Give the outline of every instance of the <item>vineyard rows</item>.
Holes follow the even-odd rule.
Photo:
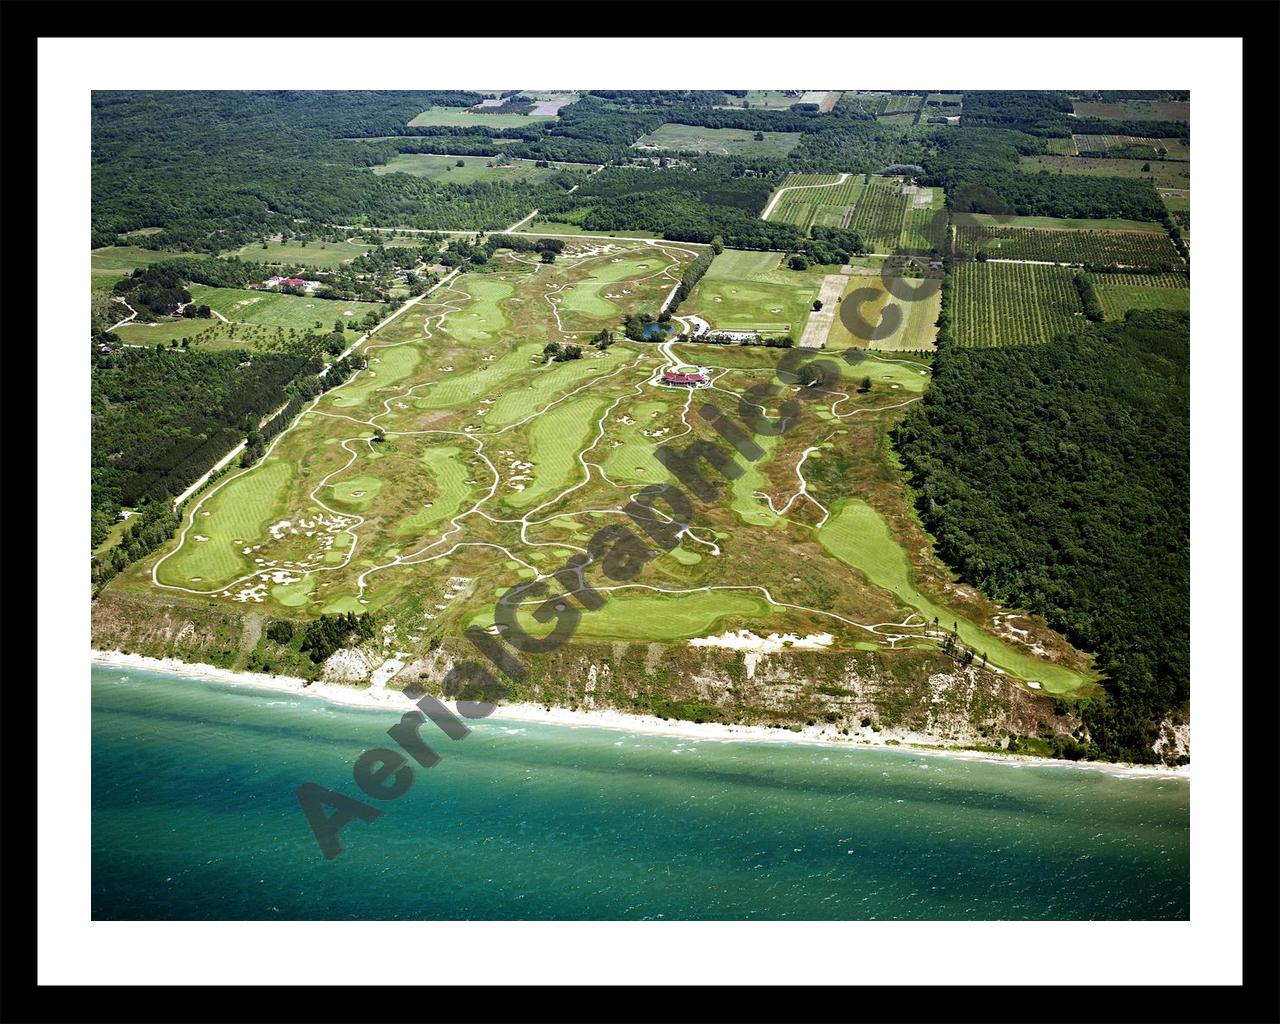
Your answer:
[[[839,178],[835,175],[805,174],[790,174],[784,181],[782,187],[801,186],[792,191],[783,193],[769,217],[770,221],[789,223],[806,230],[814,223],[824,226],[845,227],[849,208],[855,205],[864,187],[861,176],[852,175],[842,183],[811,191],[805,186],[828,185]]]
[[[954,268],[953,335],[958,344],[967,347],[996,347],[1047,342],[1060,332],[1084,325],[1079,298],[1073,282],[1076,271],[1066,268],[1025,264],[961,263]]]
[[[902,194],[902,183],[896,179],[872,178],[870,183],[866,185],[854,216],[851,226],[872,250],[878,252],[891,252],[899,246],[903,232],[905,215],[911,200]]]
[[[957,255],[964,254],[972,258],[982,251],[992,258],[1117,266],[1145,267],[1174,266],[1181,264],[1180,256],[1167,235],[1159,232],[1017,228],[988,225],[958,224],[956,230]]]

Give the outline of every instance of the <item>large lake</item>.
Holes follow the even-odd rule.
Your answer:
[[[698,741],[604,729],[483,720],[460,742],[423,730],[442,759],[396,801],[369,801],[352,782],[351,765],[365,749],[395,745],[385,734],[399,713],[153,673],[93,666],[93,918],[99,919],[1187,919],[1189,915],[1189,783],[1180,779],[1125,777],[1067,766],[987,763],[893,750],[844,749],[802,744]],[[355,821],[342,832],[345,853],[325,862],[294,794],[303,782],[315,782],[377,805],[385,812],[373,824]]]

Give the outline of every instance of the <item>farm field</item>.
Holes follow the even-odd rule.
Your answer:
[[[1074,113],[1081,117],[1092,117],[1104,119],[1186,121],[1190,121],[1190,103],[1178,101],[1129,100],[1118,102],[1098,102],[1076,101],[1073,105]]]
[[[789,174],[775,193],[778,197],[767,219],[793,224],[805,230],[814,224],[835,227],[847,226],[855,206],[864,188],[862,175],[850,175],[842,183],[838,174]]]
[[[935,348],[936,322],[941,306],[941,290],[937,289],[919,299],[912,301],[891,296],[880,276],[851,276],[840,300],[842,313],[846,303],[855,303],[857,316],[874,330],[884,310],[893,301],[901,311],[901,322],[891,334],[873,341],[861,332],[856,336],[838,313],[828,334],[825,347],[829,349],[843,349],[851,346],[889,352],[900,351],[927,351]],[[918,287],[924,282],[912,281],[913,287]]]
[[[1145,231],[1129,231],[1031,228],[977,225],[957,224],[955,231],[956,250],[971,257],[984,253],[991,258],[1137,267],[1179,266],[1181,258],[1168,235]]]
[[[335,268],[369,251],[372,247],[371,243],[343,241],[313,241],[305,244],[295,241],[283,242],[276,240],[269,240],[264,247],[263,243],[253,243],[222,253],[221,256],[232,256],[249,261],[271,264],[303,265],[323,269]]]
[[[1111,219],[1083,219],[1028,216],[1002,216],[998,218],[994,215],[966,213],[955,218],[957,225],[965,221],[987,226],[1019,228],[1072,229],[1126,231],[1142,231],[1165,235],[1165,229],[1159,223],[1115,218]]]
[[[745,98],[750,108],[783,110],[800,101],[800,93],[776,90],[749,90]],[[742,102],[735,96],[731,106],[742,107]]]
[[[958,263],[954,269],[954,293],[952,307],[952,333],[957,343],[963,346],[980,347],[1043,343],[1051,340],[1056,334],[1084,324],[1080,302],[1074,283],[1075,272],[1072,268],[1012,263]]]
[[[245,348],[255,351],[270,351],[282,349],[287,340],[286,328],[252,323],[226,323],[217,319],[194,319],[178,318],[151,324],[127,324],[113,332],[123,344],[151,346],[158,344],[168,345],[187,339],[191,348],[212,350],[231,348]],[[358,338],[359,332],[348,330],[344,332],[348,344]]]
[[[1121,320],[1128,309],[1160,309],[1185,311],[1190,309],[1190,289],[1188,275],[1181,273],[1155,275],[1118,273],[1093,275],[1095,287],[1107,320]]]
[[[263,290],[220,288],[193,284],[189,289],[195,304],[206,304],[229,320],[264,325],[311,329],[318,324],[327,332],[336,320],[362,319],[369,311],[377,311],[380,307],[376,304],[353,301],[325,299],[308,296],[298,296]]]
[[[537,181],[546,179],[557,173],[560,167],[538,167],[533,160],[516,159],[499,166],[492,166],[496,158],[480,156],[456,156],[433,154],[402,154],[398,155],[386,164],[374,166],[371,171],[376,174],[405,173],[434,180],[457,184],[470,184],[475,182],[518,181]],[[589,165],[570,165],[585,168]],[[460,160],[464,166],[456,166]]]
[[[633,148],[644,149],[679,150],[733,156],[784,156],[796,147],[801,137],[799,133],[779,132],[762,132],[763,141],[754,141],[755,132],[733,128],[710,128],[667,123],[633,143]]]
[[[1167,138],[1159,139],[1155,138],[1119,135],[1073,135],[1071,139],[1075,147],[1075,153],[1102,153],[1117,149],[1130,149],[1136,147],[1150,150],[1150,156],[1153,160],[1158,157],[1160,148],[1166,152],[1165,160],[1186,161],[1190,159],[1189,147],[1183,144],[1179,139]]]
[[[1190,188],[1190,163],[1186,161],[1125,159],[1097,157],[1053,156],[1037,155],[1020,157],[1019,164],[1029,173],[1037,173],[1042,170],[1052,173],[1077,174],[1132,178],[1153,178],[1157,187],[1176,188]]]
[[[409,127],[434,125],[449,126],[486,126],[498,129],[517,127],[529,124],[543,123],[557,119],[553,116],[545,115],[502,113],[485,113],[465,108],[445,107],[433,107],[420,113],[408,122]]]
[[[903,182],[899,179],[868,175],[868,180],[860,197],[849,227],[858,233],[864,242],[877,252],[891,252],[899,247],[908,212],[913,202],[911,197],[903,193]]]

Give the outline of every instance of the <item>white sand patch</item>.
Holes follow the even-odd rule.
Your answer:
[[[691,639],[688,645],[696,647],[713,647],[744,652],[748,679],[752,678],[759,659],[762,655],[780,652],[788,646],[802,650],[818,650],[830,647],[834,638],[827,632],[800,637],[791,633],[780,635],[774,632],[767,637],[761,637],[746,629],[735,631],[727,631],[722,635]]]

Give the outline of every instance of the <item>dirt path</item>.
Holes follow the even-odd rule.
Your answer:
[[[115,297],[113,301],[117,301],[124,305],[130,312],[130,316],[122,320],[106,329],[109,332],[115,331],[116,329],[129,323],[137,316],[137,312],[121,297]]]
[[[801,338],[798,342],[798,347],[817,349],[822,348],[833,324],[838,308],[838,301],[848,280],[844,274],[831,274],[824,277],[818,298],[822,305],[821,310],[811,311]]]

